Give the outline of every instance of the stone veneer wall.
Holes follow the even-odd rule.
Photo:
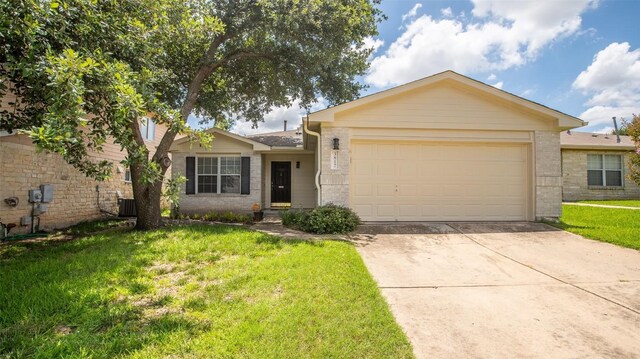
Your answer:
[[[232,194],[186,194],[186,185],[182,184],[180,192],[180,212],[188,214],[196,213],[203,214],[218,211],[251,212],[252,204],[259,203],[263,208],[262,197],[262,159],[260,154],[256,154],[252,152],[240,154],[251,158],[250,167],[251,178],[250,181],[250,195]],[[185,175],[186,165],[186,157],[191,156],[197,156],[197,153],[188,153],[174,152],[172,155],[172,173],[174,177],[180,175]],[[217,155],[213,152],[211,155]]]
[[[535,188],[536,192],[535,214],[536,220],[560,217],[562,212],[562,183],[560,141],[560,133],[549,131],[536,131],[534,136],[535,142],[535,160],[536,184]]]
[[[53,184],[53,201],[48,204],[48,211],[40,216],[40,229],[49,230],[66,227],[82,221],[93,219],[104,216],[98,206],[98,193],[95,186],[100,186],[100,208],[117,214],[118,210],[116,190],[120,192],[124,198],[132,198],[132,192],[130,183],[124,182],[124,173],[114,173],[110,180],[101,182],[90,179],[67,163],[59,155],[52,153],[37,153],[35,147],[29,144],[0,141],[0,220],[4,223],[13,223],[20,224],[20,218],[31,214],[32,204],[28,202],[28,190],[38,188],[43,184]],[[17,197],[19,201],[18,207],[10,207],[3,200],[9,197]],[[10,234],[28,233],[31,227],[15,227]]]
[[[321,163],[322,167],[320,180],[322,193],[321,194],[322,205],[331,203],[344,206],[349,206],[349,176],[350,154],[350,143],[351,141],[349,128],[344,128],[322,127],[321,132],[322,160]],[[331,153],[333,149],[333,138],[339,138],[339,150],[338,169],[331,169]]]
[[[611,154],[624,155],[624,164],[623,175],[629,164],[629,158],[624,151],[608,151],[588,150],[562,149],[562,158],[563,192],[562,197],[564,201],[623,199],[640,199],[640,186],[625,176],[622,188],[589,187],[587,183],[587,154]]]

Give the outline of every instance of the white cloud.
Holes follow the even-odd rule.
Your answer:
[[[366,48],[372,49],[372,54],[374,54],[380,47],[384,45],[384,41],[380,39],[375,39],[372,37],[365,37],[363,47]]]
[[[417,14],[417,12],[422,6],[422,4],[420,3],[416,3],[411,9],[411,10],[402,16],[402,20],[403,22],[408,19],[414,18]]]
[[[504,84],[503,81],[500,81],[496,83],[491,86],[495,87],[499,89],[502,89]]]
[[[443,17],[447,17],[448,18],[453,16],[452,10],[451,7],[447,7],[440,10]]]
[[[521,65],[535,58],[545,46],[564,37],[574,34],[580,29],[582,13],[596,2],[589,0],[568,0],[562,2],[562,6],[550,1],[530,1],[472,0],[474,7],[470,18],[461,17],[454,19],[435,19],[428,15],[423,15],[413,19],[406,25],[406,29],[389,47],[383,54],[373,59],[366,81],[374,86],[383,87],[408,82],[438,72],[450,69],[463,73],[485,71],[497,71]]]
[[[631,50],[629,43],[612,43],[595,55],[592,64],[578,75],[573,84],[573,88],[581,91],[590,97],[584,105],[591,106],[579,116],[583,119],[590,122],[588,129],[611,123],[611,117],[631,119],[633,113],[640,114],[640,49]]]
[[[607,126],[609,127],[604,127],[598,130],[594,131],[594,132],[602,134],[611,134],[614,132],[615,128],[612,126]]]
[[[627,106],[623,107],[611,106],[593,106],[588,109],[578,116],[580,119],[590,122],[588,126],[583,129],[586,131],[594,130],[604,125],[613,125],[612,118],[615,116],[618,120],[619,125],[622,118],[630,120],[633,113],[640,114],[640,106]]]
[[[283,131],[284,127],[284,120],[287,120],[287,130],[293,130],[302,124],[302,117],[306,115],[306,109],[300,107],[300,102],[297,100],[292,103],[291,107],[275,107],[263,117],[264,121],[257,123],[257,128],[252,128],[252,123],[240,120],[236,121],[231,131],[232,132],[242,135],[249,135],[263,133]],[[326,102],[323,98],[319,98],[317,102],[310,108],[312,112],[326,107]]]
[[[487,77],[487,81],[492,81],[496,80],[497,76],[496,75],[492,73],[493,74],[491,74]]]

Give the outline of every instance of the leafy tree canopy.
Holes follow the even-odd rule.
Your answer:
[[[362,87],[355,79],[366,71],[370,49],[363,48],[364,39],[376,34],[376,24],[383,16],[376,7],[378,0],[192,0],[6,0],[0,4],[0,99],[15,93],[17,100],[0,113],[0,129],[25,129],[40,148],[60,153],[67,161],[88,175],[98,179],[109,178],[112,164],[92,161],[87,155],[89,151],[99,151],[109,138],[127,151],[126,165],[130,165],[136,201],[143,196],[155,202],[167,164],[164,160],[176,134],[185,132],[207,143],[210,139],[185,127],[186,120],[191,113],[219,126],[228,126],[232,118],[240,118],[257,123],[272,106],[287,106],[298,98],[304,106],[309,106],[319,94],[333,104],[350,100],[357,96]],[[140,134],[139,118],[149,115],[169,128],[154,153],[149,153]]]
[[[629,171],[628,175],[636,184],[640,185],[640,115],[635,115],[634,113],[633,118],[630,122],[627,122],[626,130],[628,134],[636,145],[636,151],[630,155],[629,162]]]

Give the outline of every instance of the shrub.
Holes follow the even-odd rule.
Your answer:
[[[309,212],[299,211],[286,211],[281,213],[283,225],[300,229],[307,232],[322,234],[332,234],[347,233],[353,231],[360,223],[359,217],[350,209],[345,207],[329,204],[327,205],[318,207]]]
[[[232,223],[246,223],[244,224],[252,223],[253,219],[251,215],[231,212],[210,212],[203,215],[196,213],[188,215],[180,214],[179,218],[183,219],[188,218],[198,220],[211,221],[215,222]]]
[[[309,214],[307,211],[297,210],[288,210],[280,213],[282,220],[283,225],[290,227],[304,230],[302,226],[307,221]]]

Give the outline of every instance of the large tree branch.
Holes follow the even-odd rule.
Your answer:
[[[231,34],[222,39],[213,42],[206,54],[203,62],[188,88],[187,94],[180,113],[182,120],[186,122],[188,117],[195,106],[198,96],[203,84],[210,75],[217,69],[227,63],[232,61],[253,58],[271,58],[274,56],[269,53],[261,53],[242,50],[236,51],[227,55],[220,59],[213,61],[215,57],[215,53],[221,44],[227,39],[231,37]],[[152,159],[160,163],[164,174],[166,169],[160,160],[165,157],[178,132],[170,129],[164,135]]]
[[[133,133],[133,138],[137,145],[142,146],[146,146],[140,130],[139,122],[137,121],[132,121],[130,125]]]
[[[199,91],[207,77],[211,74],[213,70],[207,72],[208,68],[207,64],[211,62],[219,48],[225,41],[234,36],[230,33],[226,33],[215,38],[210,45],[201,62],[201,65],[188,87],[186,98],[180,111],[181,121],[186,122],[195,105]],[[166,157],[167,153],[177,134],[176,130],[169,128],[161,140],[154,153],[153,160],[160,163],[163,175],[167,169],[162,163],[161,159]]]

